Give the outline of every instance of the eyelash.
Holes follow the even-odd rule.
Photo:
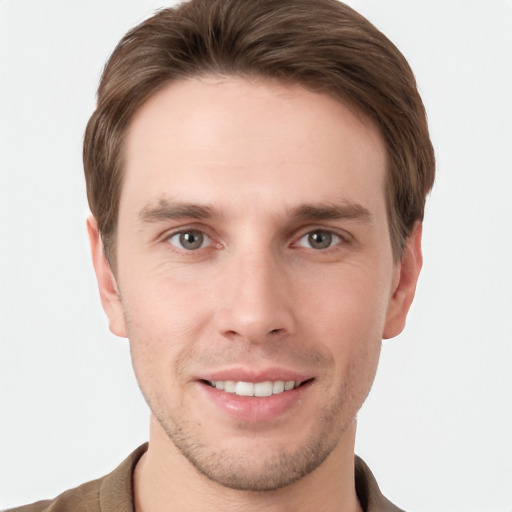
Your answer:
[[[300,247],[309,248],[319,252],[324,252],[335,249],[338,246],[346,242],[346,240],[343,236],[333,230],[318,228],[316,229],[311,229],[300,236],[292,245]],[[316,234],[317,236],[318,234],[327,235],[328,239],[328,247],[318,248],[311,247],[311,245],[307,246],[303,245],[300,243],[302,240],[307,238],[309,243],[311,242],[311,237]]]
[[[289,245],[292,247],[300,247],[313,250],[315,252],[324,253],[339,249],[341,245],[345,245],[350,242],[348,235],[343,235],[336,231],[331,229],[321,228],[309,228],[304,232]],[[178,231],[167,234],[163,238],[164,241],[175,248],[178,252],[193,253],[201,249],[206,249],[214,244],[221,248],[221,244],[215,244],[212,238],[202,229],[191,227],[188,228],[182,228]],[[186,249],[181,243],[181,247],[171,242],[173,238],[193,233],[200,235],[204,238],[198,247]],[[307,237],[310,237],[316,234],[321,234],[329,236],[330,238],[328,247],[316,249],[310,246],[302,245],[300,242]]]
[[[210,245],[212,241],[213,241],[211,237],[206,234],[203,230],[195,228],[189,228],[187,229],[182,229],[178,231],[172,233],[165,237],[165,241],[177,249],[182,250],[186,252],[194,252],[200,249],[203,249]],[[193,234],[200,235],[204,238],[201,242],[200,246],[189,249],[182,246],[175,245],[171,240],[176,237],[179,237],[181,243],[181,237],[188,234]]]

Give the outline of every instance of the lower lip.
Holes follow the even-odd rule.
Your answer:
[[[313,381],[308,381],[300,386],[291,390],[267,397],[253,397],[241,396],[219,390],[203,382],[200,382],[201,387],[211,401],[225,413],[237,420],[251,422],[263,422],[273,420],[284,414],[294,407],[300,405],[304,394],[311,385]]]

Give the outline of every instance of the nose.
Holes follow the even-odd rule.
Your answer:
[[[220,306],[217,310],[216,320],[218,332],[225,337],[244,340],[253,343],[261,343],[272,338],[273,340],[293,333],[295,326],[295,320],[292,306],[293,302],[292,280],[284,265],[269,251],[260,250],[256,252],[254,250],[232,255],[225,263],[225,271],[220,276]]]

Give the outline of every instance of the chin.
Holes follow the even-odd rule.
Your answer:
[[[355,421],[348,421],[343,425],[339,426],[339,406],[317,416],[318,420],[316,425],[309,425],[309,432],[288,432],[278,438],[258,431],[246,432],[237,438],[227,439],[228,432],[222,440],[219,435],[213,436],[210,432],[205,435],[198,431],[203,426],[198,422],[174,421],[156,416],[160,427],[165,432],[166,436],[197,471],[209,480],[227,488],[244,491],[270,491],[280,489],[290,485],[309,474],[321,465],[334,450],[339,446],[346,431]]]

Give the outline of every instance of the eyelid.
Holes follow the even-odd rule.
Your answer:
[[[298,239],[296,243],[297,246],[311,249],[318,251],[326,251],[335,247],[344,242],[343,238],[336,233],[324,230],[315,230],[307,233]],[[324,248],[317,248],[309,246],[309,240],[303,244],[300,242],[308,240],[311,234],[316,232],[317,233],[322,232],[327,234],[331,236],[330,245]]]
[[[183,250],[187,252],[191,252],[196,251],[200,249],[203,249],[211,245],[212,241],[211,237],[202,231],[195,229],[187,229],[179,231],[170,234],[167,238],[168,243],[174,247],[179,250]],[[174,244],[174,243],[170,241],[176,237],[182,237],[180,236],[187,233],[191,233],[193,232],[197,233],[203,236],[202,244],[198,247],[193,249],[188,249],[184,247],[180,247],[178,244]]]
[[[195,223],[180,225],[167,230],[158,237],[158,241],[167,243],[169,245],[174,249],[181,251],[179,247],[170,243],[169,240],[174,236],[187,232],[194,231],[202,233],[205,237],[209,239],[209,243],[205,247],[201,247],[201,249],[206,249],[212,246],[222,246],[218,241],[217,243],[215,238],[211,232],[206,226]],[[183,252],[191,253],[199,250],[200,249],[192,250],[187,250],[183,247],[181,250]]]
[[[189,223],[185,223],[168,227],[164,230],[158,235],[158,239],[165,240],[170,237],[176,234],[189,231],[199,231],[212,238],[207,227],[203,225],[196,222],[191,222]]]
[[[293,239],[292,246],[297,244],[298,241],[305,237],[305,236],[318,231],[322,231],[334,235],[338,237],[345,243],[352,243],[354,239],[352,235],[346,231],[341,229],[329,226],[313,225],[303,227]]]
[[[178,250],[180,249],[174,245],[169,243],[169,239],[174,236],[189,231],[196,231],[200,232],[210,240],[206,247],[201,247],[202,250],[212,246],[218,248],[222,248],[224,244],[218,241],[216,237],[210,233],[211,231],[207,226],[201,225],[198,226],[196,222],[191,224],[181,225],[167,230],[158,237],[157,241],[165,242]],[[294,235],[290,244],[291,247],[298,246],[298,241],[307,235],[317,231],[322,231],[330,233],[340,238],[343,245],[355,243],[352,235],[345,230],[331,226],[319,225],[309,225],[303,227]],[[323,250],[324,252],[336,247],[340,242],[332,246]],[[183,247],[182,252],[194,252],[199,249],[187,251]]]

